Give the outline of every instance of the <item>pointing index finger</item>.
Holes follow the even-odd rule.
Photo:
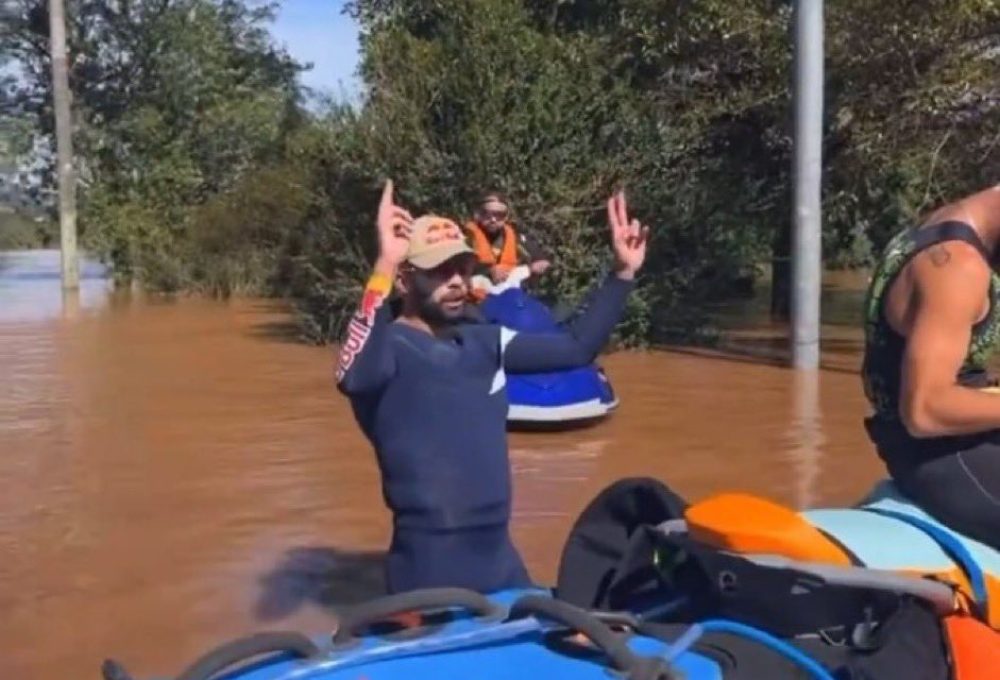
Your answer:
[[[392,205],[393,201],[393,193],[394,187],[391,179],[387,179],[384,186],[380,202],[380,207],[384,209]]]

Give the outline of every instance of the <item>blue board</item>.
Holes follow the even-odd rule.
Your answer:
[[[869,567],[896,571],[933,572],[945,571],[954,566],[954,561],[940,543],[923,530],[889,516],[863,510],[883,510],[909,516],[930,523],[951,535],[969,551],[984,572],[1000,578],[1000,552],[982,543],[962,535],[939,522],[901,494],[891,481],[883,481],[877,485],[867,499],[857,508],[819,509],[806,511],[802,514],[814,525],[835,538]]]
[[[589,680],[606,680],[613,676],[607,659],[597,651],[560,651],[544,643],[542,631],[529,629],[534,619],[486,622],[457,614],[455,619],[437,628],[430,634],[414,639],[367,637],[330,648],[329,641],[318,641],[321,648],[327,647],[320,655],[307,660],[293,659],[285,655],[275,655],[216,677],[222,680],[420,680],[424,678],[438,680],[525,680],[531,678]],[[688,680],[723,680],[722,670],[717,663],[706,657],[685,651],[671,665]],[[633,635],[626,640],[627,647],[640,657],[663,657],[669,644],[653,638]],[[499,639],[461,643],[461,634],[476,635],[501,630],[505,626],[520,626],[522,632]],[[528,591],[511,591],[490,596],[491,600],[505,606]],[[444,639],[458,640],[457,646],[443,651],[432,649]],[[382,658],[372,659],[373,654],[382,654]]]

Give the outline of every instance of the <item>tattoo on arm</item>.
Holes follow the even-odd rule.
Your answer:
[[[929,248],[929,256],[932,264],[937,267],[942,267],[948,264],[951,258],[951,256],[946,247],[942,244],[938,244]]]

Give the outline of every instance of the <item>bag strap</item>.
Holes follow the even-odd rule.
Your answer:
[[[922,531],[932,539],[961,567],[969,581],[973,592],[975,614],[982,620],[986,620],[989,609],[988,593],[985,582],[985,577],[982,569],[964,544],[948,531],[924,519],[900,512],[883,508],[863,507],[862,510],[878,514],[898,520]]]

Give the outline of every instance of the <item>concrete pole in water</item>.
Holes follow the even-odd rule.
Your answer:
[[[63,0],[49,0],[50,42],[50,54],[52,69],[52,86],[56,133],[58,190],[59,196],[59,215],[61,242],[61,276],[63,289],[70,291],[79,289],[79,270],[77,246],[75,176],[73,165],[72,138],[72,126],[66,45],[65,13]]]
[[[820,307],[822,261],[821,177],[822,171],[822,132],[824,77],[824,37],[823,0],[796,0],[794,7],[794,106],[795,112],[794,135],[794,212],[791,257],[792,280],[792,361],[794,368],[814,370],[819,367]]]

